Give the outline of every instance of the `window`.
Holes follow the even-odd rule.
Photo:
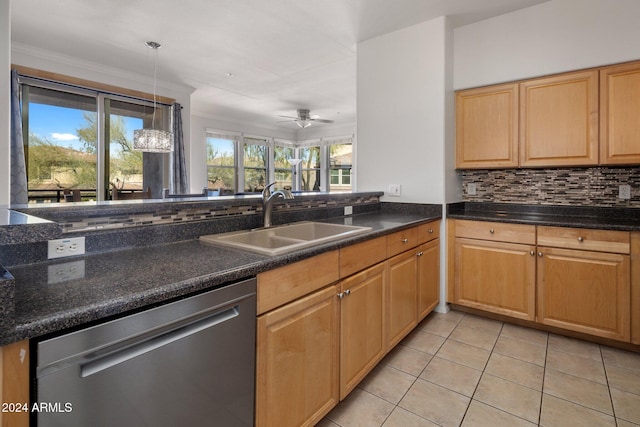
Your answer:
[[[295,141],[256,136],[252,136],[216,130],[206,130],[208,188],[230,194],[238,192],[247,193],[260,193],[268,183],[275,182],[275,189],[287,189],[295,191],[323,191],[346,192],[352,191],[353,185],[352,165],[353,149],[353,136],[339,137],[304,141],[298,145]]]
[[[300,158],[302,159],[301,166],[301,191],[320,191],[321,180],[320,178],[321,174],[320,153],[320,146],[312,146],[308,147],[304,147],[300,148]]]
[[[330,192],[348,192],[352,190],[351,176],[352,164],[352,143],[339,143],[329,145],[329,152]]]
[[[295,158],[295,147],[289,146],[275,145],[274,152],[274,181],[276,182],[275,189],[281,189],[294,190],[294,182],[292,178],[292,171],[293,166],[291,160]]]
[[[69,85],[21,76],[21,90],[25,159],[27,166],[27,183],[30,201],[61,201],[62,189],[80,189],[83,200],[104,200],[110,198],[111,190],[139,191],[151,186],[159,194],[169,178],[155,172],[151,178],[144,176],[143,164],[164,155],[137,152],[132,150],[133,130],[151,125],[153,110],[151,102]],[[156,110],[156,128],[169,129],[170,106],[159,104]]]
[[[243,177],[244,179],[243,192],[261,192],[268,183],[268,163],[269,149],[267,140],[251,137],[244,137],[243,144]]]
[[[226,136],[218,134],[208,133],[207,140],[207,179],[208,181],[207,188],[211,190],[217,190],[221,194],[234,194],[236,191],[236,141],[234,136]]]

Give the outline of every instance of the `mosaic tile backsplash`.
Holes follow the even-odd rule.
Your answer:
[[[614,167],[539,169],[475,170],[466,170],[458,171],[463,183],[463,201],[478,202],[520,203],[525,204],[589,206],[618,207],[640,207],[640,165],[631,167]],[[618,199],[619,185],[631,185],[631,200]],[[469,195],[469,184],[475,184],[477,194]]]

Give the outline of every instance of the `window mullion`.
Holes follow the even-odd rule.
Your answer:
[[[97,127],[96,134],[97,138],[96,145],[96,173],[97,177],[96,188],[96,197],[98,201],[108,200],[108,191],[109,191],[107,179],[108,175],[105,166],[108,160],[106,152],[106,145],[105,143],[106,133],[105,129],[108,124],[106,114],[108,114],[108,110],[105,105],[105,94],[98,94],[97,101],[97,118],[96,123]]]

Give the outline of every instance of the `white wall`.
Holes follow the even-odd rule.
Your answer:
[[[632,60],[640,59],[640,0],[553,0],[535,6],[455,29],[454,34],[454,88],[459,89],[515,80]]]
[[[0,207],[8,207],[10,203],[10,97],[10,69],[11,57],[10,53],[11,39],[11,23],[10,0],[0,0]]]
[[[358,191],[377,190],[388,191],[389,184],[399,184],[403,187],[401,197],[384,196],[382,200],[392,202],[445,203],[445,172],[449,167],[445,154],[447,131],[446,127],[452,123],[446,118],[452,111],[446,98],[452,96],[451,90],[447,91],[447,62],[451,60],[451,51],[448,47],[451,31],[445,16],[362,42],[358,45],[357,58],[357,136],[358,142],[356,159]]]

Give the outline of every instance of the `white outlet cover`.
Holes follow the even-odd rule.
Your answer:
[[[631,197],[631,189],[630,185],[620,185],[619,188],[619,199],[625,200],[629,200]]]
[[[477,188],[475,183],[469,183],[467,186],[467,194],[470,195],[476,195],[477,193]]]
[[[62,239],[48,240],[48,259],[62,258],[65,257],[81,255],[85,254],[85,238],[84,236],[78,237]]]
[[[389,196],[399,197],[401,194],[401,185],[399,184],[390,184],[389,187]]]

